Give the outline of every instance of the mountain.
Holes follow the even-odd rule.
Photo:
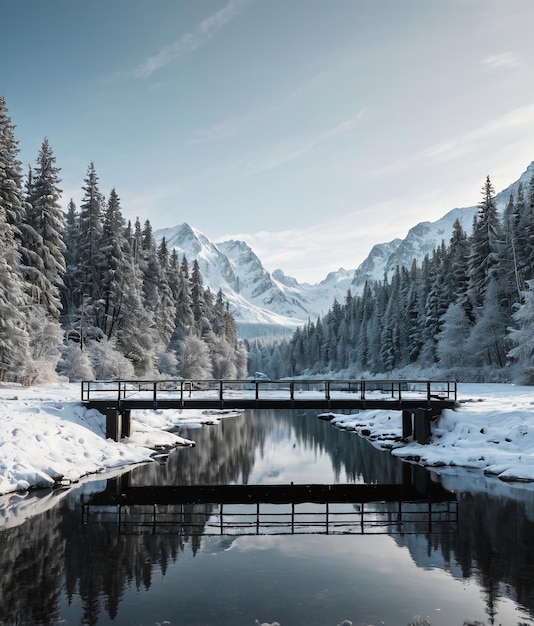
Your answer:
[[[197,259],[205,284],[215,294],[221,289],[235,319],[240,337],[287,335],[307,320],[307,311],[291,293],[287,296],[265,269],[256,255],[246,243],[232,240],[216,244],[195,228],[186,223],[173,227],[154,231],[154,237],[158,243],[165,237],[169,249],[175,248],[180,256],[185,255],[190,264]]]
[[[190,263],[197,259],[206,286],[215,294],[221,289],[235,318],[240,337],[245,338],[282,336],[292,333],[296,327],[325,313],[331,306],[334,300],[343,301],[349,289],[355,294],[360,293],[367,280],[382,280],[385,273],[391,274],[397,265],[411,267],[414,258],[419,263],[443,241],[448,244],[452,234],[454,221],[458,219],[466,232],[470,233],[477,206],[453,209],[435,222],[421,222],[410,229],[405,239],[398,239],[373,246],[368,256],[356,270],[340,269],[327,275],[325,279],[315,284],[301,283],[278,268],[271,274],[263,266],[260,259],[245,242],[235,240],[213,243],[202,233],[187,223],[155,231],[154,236],[157,242],[165,237],[169,249],[175,248],[179,255],[185,255]],[[511,193],[517,194],[518,185],[522,183],[526,197],[530,181],[534,174],[533,161],[519,179],[496,195],[497,210],[503,212]]]
[[[414,258],[420,263],[427,254],[431,255],[433,250],[444,241],[448,244],[452,234],[454,222],[457,218],[468,235],[472,232],[473,220],[478,209],[477,205],[463,208],[454,208],[435,222],[421,222],[410,229],[405,239],[396,239],[388,243],[377,244],[372,249],[369,255],[356,270],[351,285],[352,293],[360,293],[366,280],[381,280],[386,272],[390,275],[397,265],[410,268]],[[515,196],[521,182],[526,198],[530,181],[534,174],[534,163],[533,161],[519,179],[500,192],[496,194],[495,199],[498,212],[502,214],[512,192]]]

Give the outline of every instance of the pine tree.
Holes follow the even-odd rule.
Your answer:
[[[159,267],[158,300],[158,306],[156,312],[156,319],[162,344],[166,346],[169,342],[176,325],[176,303],[174,294],[170,284],[171,275],[170,262],[167,245],[164,237],[157,251],[157,256]]]
[[[67,322],[72,321],[76,308],[80,305],[82,292],[80,288],[81,279],[80,262],[80,239],[79,216],[74,201],[71,199],[68,206],[64,236],[65,249],[64,250],[65,266],[64,287],[62,291],[62,296],[63,308],[62,306],[63,317]]]
[[[124,224],[119,197],[114,187],[110,193],[104,214],[99,247],[94,256],[94,274],[98,277],[97,288],[94,293],[95,324],[100,328],[109,340],[114,334],[121,311],[124,288],[124,249],[126,245],[126,240],[124,234]]]
[[[508,354],[514,361],[517,369],[519,382],[523,384],[530,385],[534,384],[534,280],[527,281],[527,289],[522,293],[523,301],[512,316],[516,327],[510,328],[509,337],[513,346]]]
[[[197,260],[195,259],[193,263],[193,267],[190,282],[190,290],[193,314],[195,323],[199,329],[200,326],[200,320],[205,314],[205,296],[203,284],[203,280]]]
[[[465,310],[460,302],[450,304],[442,319],[441,329],[437,338],[437,352],[438,360],[441,366],[452,371],[454,376],[461,377],[466,367],[470,360],[470,356],[467,347],[467,340],[469,336],[471,326]]]
[[[483,306],[487,287],[491,279],[495,277],[499,261],[499,249],[502,238],[501,227],[497,213],[494,190],[488,175],[482,191],[482,199],[478,207],[478,212],[474,222],[473,233],[471,240],[469,263],[469,293],[472,306],[476,317]]]
[[[100,288],[98,275],[95,271],[95,258],[99,249],[102,232],[102,213],[103,197],[99,190],[98,183],[98,177],[93,163],[90,163],[82,189],[85,193],[80,208],[79,222],[80,238],[79,270],[80,274],[80,289],[81,295],[80,302],[81,306],[84,296],[97,299]]]
[[[31,206],[27,216],[29,224],[39,236],[40,248],[36,252],[40,259],[39,270],[42,276],[39,282],[39,302],[53,319],[59,319],[61,308],[61,292],[66,268],[64,255],[65,245],[63,238],[65,227],[65,222],[60,202],[62,192],[59,188],[59,169],[55,164],[56,160],[49,143],[45,137],[37,158],[37,165],[32,179],[30,196]]]
[[[456,301],[461,304],[469,318],[473,319],[471,304],[468,295],[468,287],[469,283],[468,272],[469,242],[468,237],[457,218],[453,225],[453,232],[450,241],[448,250],[449,262],[449,272],[446,278],[451,302]]]
[[[23,212],[21,166],[17,158],[18,149],[14,134],[14,128],[8,115],[5,99],[0,96],[0,362],[4,364],[9,372],[20,375],[28,357],[29,340],[24,312],[28,302],[24,289],[24,284],[19,271],[20,259],[17,244],[20,239],[20,232],[14,224]]]

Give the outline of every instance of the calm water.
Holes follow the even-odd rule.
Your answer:
[[[303,625],[335,626],[348,619],[355,625],[409,625],[420,615],[433,626],[474,624],[534,625],[534,495],[529,489],[507,487],[475,474],[485,492],[469,493],[466,480],[450,476],[443,482],[454,494],[456,501],[436,505],[437,515],[429,526],[429,505],[329,504],[329,531],[323,523],[326,505],[262,505],[224,504],[223,516],[217,504],[149,505],[124,507],[119,518],[116,507],[109,504],[118,493],[140,494],[140,487],[150,486],[156,499],[175,485],[275,485],[307,483],[404,484],[423,492],[429,477],[375,449],[354,434],[339,431],[311,414],[259,411],[224,420],[220,425],[188,432],[198,446],[173,452],[165,464],[146,464],[114,480],[88,483],[71,491],[38,494],[42,512],[16,526],[10,505],[20,496],[0,499],[0,624],[166,624],[190,626],[255,626],[256,621],[292,626]]]

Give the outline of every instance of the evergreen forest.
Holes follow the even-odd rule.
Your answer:
[[[398,267],[378,281],[368,281],[359,295],[348,291],[343,302],[334,301],[326,314],[298,328],[288,340],[238,340],[235,321],[221,291],[214,295],[205,285],[197,263],[168,249],[165,239],[156,245],[150,222],[126,222],[116,189],[103,196],[94,164],[90,163],[81,187],[83,196],[79,209],[71,199],[66,212],[61,207],[60,171],[48,139],[43,141],[34,165],[23,174],[15,132],[4,98],[0,98],[0,378],[29,384],[56,380],[58,375],[70,380],[128,378],[243,378],[249,373],[264,372],[274,379],[292,376],[354,378],[381,377],[439,377],[470,381],[534,383],[534,175],[524,190],[521,182],[499,215],[490,176],[486,178],[470,235],[456,220],[451,238],[418,263],[415,259],[410,267]]]
[[[251,370],[265,372],[274,378],[296,375],[355,378],[386,377],[439,377],[468,381],[534,383],[534,175],[525,190],[520,182],[516,194],[512,193],[502,215],[498,214],[493,187],[489,175],[484,183],[471,234],[467,234],[457,219],[449,242],[444,241],[419,264],[414,260],[411,267],[396,267],[394,272],[381,280],[366,283],[361,294],[353,295],[349,290],[343,303],[335,301],[326,314],[296,330],[289,341],[274,344],[258,341],[247,342]]]
[[[240,378],[246,374],[247,354],[238,341],[235,322],[221,292],[213,294],[206,288],[196,260],[190,267],[187,259],[168,249],[165,240],[156,246],[150,221],[130,223],[123,218],[120,199],[114,188],[106,198],[100,191],[98,177],[93,163],[89,164],[82,188],[84,195],[78,211],[71,199],[66,215],[61,206],[60,171],[48,140],[44,139],[34,165],[23,175],[15,133],[4,98],[0,96],[0,378],[30,384],[57,380],[58,374],[69,380],[160,377],[173,378]]]

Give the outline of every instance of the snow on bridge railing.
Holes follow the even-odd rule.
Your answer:
[[[276,399],[295,399],[322,398],[326,399],[355,398],[362,400],[377,398],[397,400],[412,398],[424,398],[429,401],[436,400],[457,401],[457,381],[435,380],[360,380],[356,379],[330,380],[297,379],[275,380],[261,379],[229,380],[179,379],[177,380],[106,380],[81,381],[81,402],[116,401],[131,399],[149,400],[175,399],[184,400],[198,398],[217,398],[221,400],[233,398]]]

